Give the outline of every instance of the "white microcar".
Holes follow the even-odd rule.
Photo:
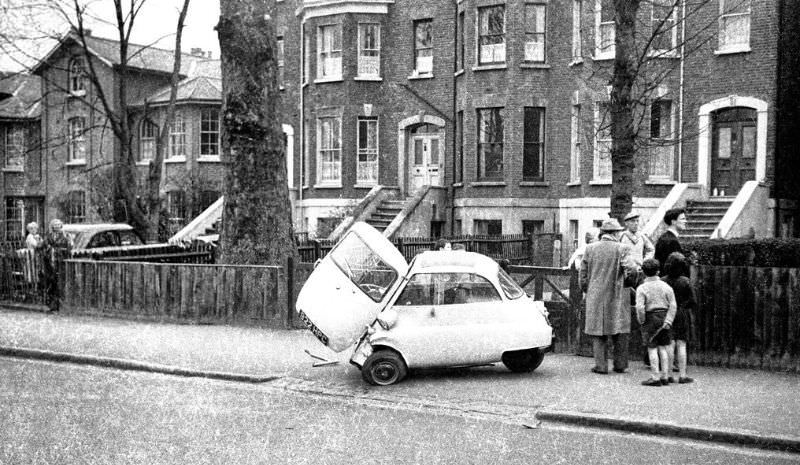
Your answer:
[[[410,368],[418,368],[485,365],[502,361],[510,370],[521,372],[532,371],[539,366],[552,342],[553,333],[543,302],[533,300],[490,258],[480,254],[463,251],[427,251],[415,256],[410,265],[388,239],[366,223],[356,223],[314,270],[299,293],[296,306],[299,316],[322,343],[338,353],[356,345],[350,361],[360,369],[364,380],[375,385],[390,385],[403,379]]]

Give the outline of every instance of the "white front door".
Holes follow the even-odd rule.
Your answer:
[[[440,135],[414,135],[411,142],[411,184],[410,188],[411,192],[415,192],[425,185],[441,186],[442,160],[443,158],[441,152]]]

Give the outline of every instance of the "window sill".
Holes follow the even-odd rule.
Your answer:
[[[464,186],[463,182],[457,182],[452,184],[452,187],[462,187]]]
[[[69,95],[73,97],[83,97],[86,95],[86,91],[84,90],[73,90],[69,92]]]
[[[376,183],[371,183],[367,184],[365,183],[358,184],[360,183],[358,183],[353,185],[353,187],[359,189],[370,189],[376,186],[378,184]]]
[[[583,58],[581,58],[575,57],[568,65],[568,67],[573,67],[578,65],[582,65],[584,61],[583,62]]]
[[[463,68],[455,72],[454,73],[454,77],[456,77],[460,76],[464,74],[465,70]]]
[[[376,82],[381,82],[383,81],[382,77],[378,76],[357,76],[352,79],[355,81]]]
[[[141,161],[139,161],[135,162],[136,166],[147,167],[150,165],[151,160],[149,159]]]
[[[664,50],[660,51],[656,50],[652,50],[647,53],[648,58],[663,59],[677,59],[681,57],[678,52],[674,50]]]
[[[199,156],[197,161],[200,162],[217,163],[221,161],[221,160],[219,155],[203,155]]]
[[[744,46],[734,47],[727,49],[719,50],[715,50],[713,53],[718,56],[722,55],[726,55],[742,53],[747,53],[751,52],[751,48],[749,46]]]
[[[322,78],[318,78],[314,80],[314,84],[321,84],[328,83],[343,82],[343,80],[342,76],[337,76],[339,77]]]
[[[502,181],[477,181],[470,183],[471,188],[472,187],[502,187],[506,186],[506,182]]]
[[[667,179],[650,178],[650,179],[645,180],[644,184],[649,185],[674,185],[678,183],[675,180]]]
[[[23,167],[9,166],[5,166],[7,167],[3,167],[1,171],[3,172],[10,173],[24,173],[24,169]]]
[[[546,181],[522,181],[518,184],[523,187],[549,187],[550,183]]]
[[[165,158],[164,162],[165,164],[176,163],[185,163],[186,161],[186,157],[184,156],[177,156],[173,157]]]
[[[411,75],[406,79],[411,80],[416,80],[433,79],[434,75],[432,73],[428,74],[414,74]]]
[[[591,180],[589,181],[589,185],[606,185],[610,186],[613,182],[609,179],[605,180],[601,179],[599,180]]]
[[[566,184],[567,187],[571,187],[580,186],[582,185],[582,183],[579,178],[578,180],[571,181]]]
[[[279,85],[278,89],[280,90],[278,91],[284,91],[285,89],[286,88],[282,85]]]
[[[614,60],[615,58],[615,53],[596,53],[593,57],[593,61],[607,61]]]
[[[85,166],[87,164],[85,159],[75,159],[77,160],[73,160],[66,162],[66,166],[70,167],[74,167]]]
[[[506,63],[499,63],[497,64],[484,64],[472,67],[472,71],[484,71],[499,70],[503,70],[507,69]]]
[[[312,187],[315,189],[341,189],[342,187],[341,183],[337,184],[316,184]]]
[[[546,63],[522,62],[519,66],[522,69],[549,69],[551,68],[550,64]]]

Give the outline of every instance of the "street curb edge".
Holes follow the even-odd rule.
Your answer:
[[[729,430],[721,430],[665,423],[660,423],[583,413],[547,410],[540,410],[535,415],[536,419],[542,421],[563,423],[591,427],[595,427],[653,435],[691,439],[695,440],[730,444],[748,447],[796,453],[800,453],[800,438],[788,436],[771,436],[743,431]]]
[[[51,351],[26,348],[0,346],[0,356],[68,363],[119,369],[123,370],[147,372],[186,377],[196,377],[227,381],[244,382],[256,384],[269,382],[281,377],[272,375],[265,376],[209,371],[195,370],[172,366],[147,363],[131,360]]]

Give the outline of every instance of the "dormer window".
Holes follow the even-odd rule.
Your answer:
[[[82,59],[74,58],[70,62],[69,69],[68,90],[71,94],[78,95],[85,95],[85,76]]]

